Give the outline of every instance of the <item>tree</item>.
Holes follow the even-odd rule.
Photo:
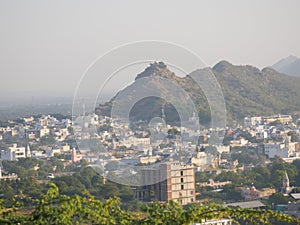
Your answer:
[[[286,134],[291,137],[291,141],[294,142],[299,142],[299,136],[295,133],[297,132],[291,131],[290,131]]]
[[[270,197],[269,195],[269,200],[268,200],[269,202],[275,204],[273,205],[282,204],[287,204],[290,200],[290,198],[283,195],[284,194],[279,193],[276,193],[272,194]]]
[[[178,129],[174,128],[172,128],[168,130],[168,136],[166,136],[170,139],[172,139],[181,134],[181,133]]]
[[[208,153],[209,153],[216,156],[216,155],[220,154],[219,153],[216,147],[214,146],[208,146],[206,147],[205,148],[205,152]]]
[[[45,145],[50,146],[55,144],[56,142],[54,136],[50,135],[47,135],[40,138],[40,145]]]
[[[29,215],[23,215],[16,211],[5,209],[0,205],[0,220],[1,224],[36,224],[34,225],[51,224],[69,225],[76,224],[87,224],[130,225],[162,224],[173,225],[186,225],[210,219],[226,218],[230,218],[237,222],[244,224],[246,222],[253,224],[271,224],[277,221],[282,221],[288,224],[292,222],[299,223],[300,220],[285,214],[281,214],[268,210],[243,209],[238,207],[226,207],[216,204],[193,204],[183,207],[172,201],[169,203],[162,203],[156,202],[148,204],[145,209],[145,214],[142,218],[137,214],[131,213],[122,209],[120,199],[116,198],[109,199],[104,202],[97,200],[87,192],[82,193],[82,196],[76,195],[68,196],[60,194],[58,188],[55,184],[51,183],[48,190],[35,205]]]

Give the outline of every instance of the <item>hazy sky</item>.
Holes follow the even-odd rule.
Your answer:
[[[24,1],[0,0],[0,56],[1,62],[0,66],[1,82],[0,94],[3,99],[12,94],[22,97],[31,96],[37,93],[41,96],[71,96],[82,74],[94,59],[115,47],[128,42],[153,39],[173,42],[185,46],[198,54],[207,65],[213,65],[219,61],[225,59],[235,64],[252,64],[261,68],[272,64],[284,57],[292,54],[300,57],[300,12],[300,0],[278,0],[221,1],[154,1],[132,1],[60,0],[54,1],[30,0]]]

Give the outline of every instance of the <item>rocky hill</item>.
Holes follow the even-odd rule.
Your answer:
[[[221,86],[224,96],[226,105],[228,122],[240,121],[246,116],[267,115],[281,113],[290,113],[292,114],[300,112],[300,78],[288,76],[280,73],[270,68],[266,68],[262,70],[252,66],[237,66],[225,61],[221,61],[213,67],[211,69]],[[167,67],[163,62],[152,64],[141,73],[136,76],[136,81],[140,78],[150,76],[159,76],[170,79],[178,84],[190,95],[198,110],[200,120],[200,124],[209,125],[210,119],[210,110],[205,96],[198,84],[188,75],[184,77],[178,77],[171,71]],[[164,105],[164,111],[166,115],[166,121],[169,123],[175,123],[179,120],[178,113],[172,105],[166,103],[161,99],[154,97],[148,97],[136,103],[129,114],[132,120],[149,120],[155,116],[161,116],[162,112],[162,105]],[[113,98],[111,101],[99,106],[96,110],[96,113],[109,116]],[[128,102],[132,98],[128,95]]]

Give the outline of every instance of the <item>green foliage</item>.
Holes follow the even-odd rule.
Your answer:
[[[295,133],[297,132],[291,131],[290,131],[286,134],[291,137],[291,141],[294,142],[299,142],[299,136]]]
[[[216,156],[217,155],[220,153],[218,152],[216,147],[214,146],[206,146],[205,148],[205,152],[208,153],[209,153]]]
[[[129,213],[121,210],[120,206],[120,202],[118,198],[109,199],[104,204],[100,201],[93,198],[93,196],[81,197],[77,195],[69,196],[59,194],[57,186],[51,184],[47,192],[40,201],[35,209],[31,214],[26,222],[29,224],[59,224],[63,225],[82,224],[130,224],[132,217]]]
[[[260,164],[264,164],[265,160],[263,156],[260,155],[253,152],[241,151],[243,152],[239,152],[233,153],[231,155],[232,160],[238,160],[239,162],[239,163],[247,165],[251,164],[255,165]]]
[[[18,177],[21,178],[29,177],[34,175],[35,174],[35,170],[34,172],[33,167],[39,164],[40,162],[39,160],[32,158],[26,158],[22,159],[22,158],[17,161],[10,161],[4,160],[2,161],[3,169],[4,167],[6,172],[18,174]]]
[[[55,118],[60,121],[64,119],[71,119],[71,117],[69,116],[64,115],[60,113],[54,113],[49,115]]]
[[[50,135],[47,135],[42,137],[41,136],[39,144],[42,145],[50,146],[56,143],[54,136]]]
[[[13,224],[40,224],[44,223],[55,224],[175,224],[189,224],[193,222],[198,222],[202,219],[217,218],[222,217],[233,218],[243,224],[243,219],[251,222],[247,213],[253,214],[256,224],[263,224],[263,219],[272,223],[280,217],[268,211],[259,211],[265,218],[260,219],[257,210],[250,211],[233,208],[225,208],[218,205],[206,204],[202,205],[194,204],[183,208],[172,201],[168,204],[158,203],[148,204],[146,209],[142,203],[132,200],[133,191],[130,187],[117,184],[108,181],[104,185],[102,176],[93,169],[87,166],[84,160],[74,165],[72,175],[56,176],[46,193],[46,184],[38,182],[36,175],[32,169],[37,163],[43,168],[49,168],[60,163],[56,158],[52,158],[47,161],[42,161],[35,159],[24,159],[14,162],[2,161],[5,168],[22,170],[31,175],[27,177],[23,176],[20,180],[12,181],[0,181],[0,194],[4,194],[2,198],[5,209],[0,207],[0,223]],[[254,184],[258,188],[270,187],[274,186],[279,190],[282,184],[282,178],[286,169],[291,181],[291,185],[296,184],[299,180],[300,159],[291,164],[285,163],[280,157],[275,157],[272,162],[266,166],[258,166],[242,172],[223,172],[217,175],[200,172],[196,172],[196,182],[204,182],[213,179],[217,181],[232,181],[231,185],[224,186],[222,192],[208,192],[209,188],[198,189],[201,193],[200,197],[209,199],[221,203],[225,201],[239,201],[242,197],[235,187]],[[285,203],[291,200],[280,194],[273,194],[267,202],[268,205],[280,203]],[[114,197],[120,195],[120,200]],[[24,215],[23,210],[28,211]]]
[[[269,202],[275,204],[273,205],[282,204],[288,204],[289,200],[290,201],[292,200],[288,197],[287,197],[280,193],[275,193],[270,196],[269,197]]]
[[[275,126],[282,125],[282,124],[280,120],[275,120],[277,121],[274,121],[268,124],[271,126]]]
[[[178,135],[182,134],[181,133],[178,129],[174,128],[170,129],[168,131],[168,137],[169,139],[174,138]]]
[[[166,203],[149,203],[145,209],[144,216],[126,211],[122,209],[120,199],[116,198],[111,198],[103,202],[97,200],[87,192],[83,192],[83,196],[76,195],[68,196],[60,194],[58,188],[55,184],[50,183],[48,190],[34,206],[29,214],[22,214],[20,209],[11,210],[3,208],[0,204],[0,224],[33,224],[37,225],[48,224],[70,225],[75,224],[100,224],[125,225],[130,224],[134,225],[153,224],[186,225],[204,220],[220,218],[231,218],[237,223],[243,224],[247,222],[254,224],[271,224],[275,221],[282,221],[286,223],[295,222],[300,222],[300,220],[285,214],[279,214],[272,211],[266,210],[243,209],[234,207],[226,207],[215,204],[193,204],[183,207],[174,202]]]

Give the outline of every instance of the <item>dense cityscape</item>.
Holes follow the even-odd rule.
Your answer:
[[[297,201],[300,197],[299,178],[300,168],[299,117],[286,115],[246,117],[241,125],[226,128],[224,135],[223,143],[218,145],[208,145],[212,130],[207,128],[196,131],[164,124],[160,120],[153,124],[151,129],[141,121],[131,129],[119,120],[95,114],[85,115],[73,121],[69,118],[60,114],[27,117],[3,122],[0,129],[1,151],[1,196],[5,207],[12,207],[16,204],[21,204],[26,207],[30,206],[30,201],[44,192],[48,184],[53,182],[63,194],[80,194],[85,189],[98,198],[103,200],[118,195],[129,210],[142,210],[143,204],[154,201],[165,202],[175,201],[180,205],[196,203],[214,202],[226,206],[235,206],[254,209],[269,209],[300,218]],[[128,168],[132,168],[127,179],[131,179],[132,186],[122,185],[112,182],[118,174],[123,177],[128,176]],[[143,172],[142,179],[135,179],[130,175]],[[91,127],[96,128],[97,133],[90,133]],[[79,131],[80,136],[76,142],[76,135]],[[192,116],[189,121],[196,120]],[[118,132],[123,131],[122,135]]]

